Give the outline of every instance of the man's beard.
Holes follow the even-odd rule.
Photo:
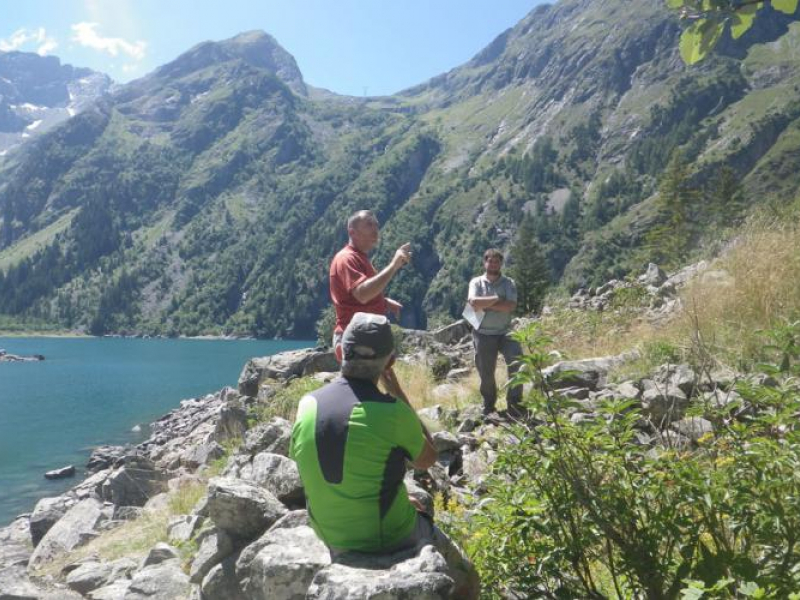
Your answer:
[[[496,269],[492,270],[486,269],[486,274],[490,276],[499,276],[501,273],[501,269]]]

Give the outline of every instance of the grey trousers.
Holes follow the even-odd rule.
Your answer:
[[[509,379],[515,374],[519,367],[517,360],[522,353],[521,345],[507,334],[497,335],[489,335],[473,331],[473,342],[475,354],[475,363],[480,379],[480,392],[483,399],[484,413],[495,411],[497,398],[497,387],[495,377],[495,372],[498,354],[502,354],[507,365]],[[508,408],[513,409],[519,407],[522,399],[522,386],[508,387],[506,397]]]

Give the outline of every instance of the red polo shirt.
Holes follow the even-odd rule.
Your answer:
[[[330,294],[335,308],[336,318],[335,333],[343,332],[356,312],[362,312],[376,314],[385,314],[387,309],[384,294],[380,294],[365,304],[361,304],[352,294],[353,290],[364,281],[372,277],[376,274],[375,270],[367,255],[348,243],[345,247],[336,254],[330,266]]]

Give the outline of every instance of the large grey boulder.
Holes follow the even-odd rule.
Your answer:
[[[288,511],[285,506],[270,492],[251,483],[231,478],[214,478],[209,483],[208,490],[207,513],[217,527],[240,539],[253,539],[258,536]]]
[[[90,600],[123,600],[131,584],[131,580],[127,579],[119,579],[111,583],[88,593],[87,596]]]
[[[671,426],[673,430],[695,442],[705,435],[714,432],[713,424],[708,420],[698,417],[688,417],[674,423]]]
[[[240,394],[256,397],[261,383],[270,379],[287,380],[293,377],[307,376],[319,372],[335,372],[339,370],[339,365],[332,350],[305,349],[294,351],[285,352],[266,357],[254,358],[246,363],[239,378],[238,387]]]
[[[197,469],[200,465],[207,465],[221,458],[225,455],[225,449],[217,442],[212,440],[192,445],[181,453],[179,461],[181,465],[191,470]]]
[[[131,451],[131,447],[127,446],[100,446],[94,449],[86,466],[87,470],[92,471],[99,471],[111,468],[118,460],[122,458]]]
[[[168,473],[157,468],[153,462],[147,458],[142,456],[132,455],[118,461],[118,465],[105,480],[100,487],[99,491],[101,498],[118,506],[144,506],[150,498],[167,490]]]
[[[253,459],[252,463],[243,467],[240,472],[240,478],[249,480],[269,490],[282,502],[288,505],[303,504],[304,498],[304,488],[295,462],[283,456],[266,452],[258,453]]]
[[[461,445],[455,435],[447,431],[438,431],[432,434],[432,439],[438,453],[451,451],[459,449]]]
[[[665,426],[671,422],[681,419],[689,403],[688,397],[679,387],[668,384],[661,386],[649,380],[642,380],[645,389],[642,395],[642,403],[643,411],[656,426]]]
[[[63,467],[48,471],[44,473],[44,478],[51,480],[55,480],[67,478],[74,477],[76,473],[75,465],[68,465]]]
[[[655,382],[663,386],[679,388],[688,398],[697,393],[698,377],[688,364],[664,364],[658,368],[653,378]]]
[[[0,569],[13,566],[22,565],[27,565],[33,550],[29,524],[27,516],[23,516],[18,518],[6,527],[0,529]]]
[[[251,456],[265,451],[275,454],[288,455],[291,436],[292,425],[286,420],[279,417],[275,417],[268,422],[260,424],[246,432],[243,448],[244,452],[251,455]]]
[[[306,526],[291,528],[277,528],[266,533],[258,542],[261,548],[247,565],[241,558],[237,563],[237,578],[243,582],[247,598],[254,600],[303,600],[316,573],[331,562],[329,550],[319,539],[311,528]]]
[[[219,442],[244,437],[248,427],[248,417],[247,412],[240,402],[236,401],[230,401],[221,408],[214,430],[214,439]],[[229,391],[236,393],[232,389]]]
[[[47,533],[36,548],[30,558],[29,565],[33,570],[51,561],[55,558],[83,544],[96,537],[98,527],[104,522],[110,519],[111,513],[101,502],[91,498],[82,501],[71,508],[67,512]]]
[[[638,281],[644,285],[658,287],[665,283],[667,279],[667,275],[654,263],[649,263],[646,272],[642,275],[638,277]]]
[[[462,340],[466,336],[470,333],[471,329],[466,320],[461,319],[453,323],[435,330],[430,334],[433,340],[439,343],[447,345],[451,345]]]
[[[570,361],[562,361],[546,368],[543,372],[551,386],[555,389],[561,389],[574,387],[587,388],[594,391],[605,385],[606,378],[609,371],[634,357],[633,352],[619,355]]]
[[[65,496],[45,498],[38,501],[30,518],[30,532],[32,541],[34,546],[38,544],[51,527],[66,513],[69,508],[75,504],[75,501]]]
[[[235,548],[234,543],[230,536],[222,530],[213,529],[207,532],[201,539],[199,548],[192,562],[189,574],[191,583],[200,584],[213,567],[233,553]]]
[[[164,563],[147,567],[135,574],[125,595],[123,600],[188,600],[191,593],[191,586],[188,576],[182,572],[177,561],[169,561]]]
[[[239,554],[237,560],[237,570],[243,573],[248,569],[250,564],[263,547],[269,544],[271,538],[266,537],[269,532],[282,528],[289,529],[306,526],[310,526],[308,515],[306,510],[294,510],[281,517],[266,533],[245,547]]]
[[[16,566],[0,569],[0,599],[5,600],[39,600],[41,590],[38,588],[28,579],[26,571],[23,567]]]
[[[83,595],[87,595],[90,592],[104,586],[108,583],[114,569],[111,564],[92,561],[80,565],[79,567],[69,573],[66,578],[67,587]]]
[[[432,546],[424,546],[419,554],[382,556],[347,554],[335,563],[317,572],[305,598],[309,600],[343,600],[371,598],[386,600],[441,600],[453,598],[454,581],[447,575],[446,561]]]
[[[476,483],[480,483],[491,472],[491,466],[497,458],[497,453],[489,445],[485,443],[475,451],[466,453],[462,456],[462,470],[467,479]]]
[[[245,596],[236,574],[235,565],[236,563],[235,556],[231,556],[214,566],[205,577],[200,587],[202,600],[250,600]]]
[[[149,550],[142,563],[142,568],[163,563],[179,558],[177,550],[173,547],[163,542],[159,542]]]
[[[167,527],[167,534],[170,541],[176,543],[188,542],[197,533],[203,522],[203,517],[196,515],[180,515],[171,519]]]

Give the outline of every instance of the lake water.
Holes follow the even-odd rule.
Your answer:
[[[38,499],[59,494],[77,483],[84,474],[84,467],[93,447],[105,444],[137,443],[149,435],[147,424],[177,406],[181,400],[212,393],[226,386],[235,387],[243,365],[250,358],[313,345],[313,342],[92,338],[63,339],[51,338],[0,338],[0,349],[19,355],[43,354],[46,361],[25,363],[0,363],[0,527],[4,526],[18,514],[31,511]],[[79,472],[76,478],[49,482],[43,478],[43,472],[73,463]],[[131,431],[137,425],[141,425],[141,434]]]

